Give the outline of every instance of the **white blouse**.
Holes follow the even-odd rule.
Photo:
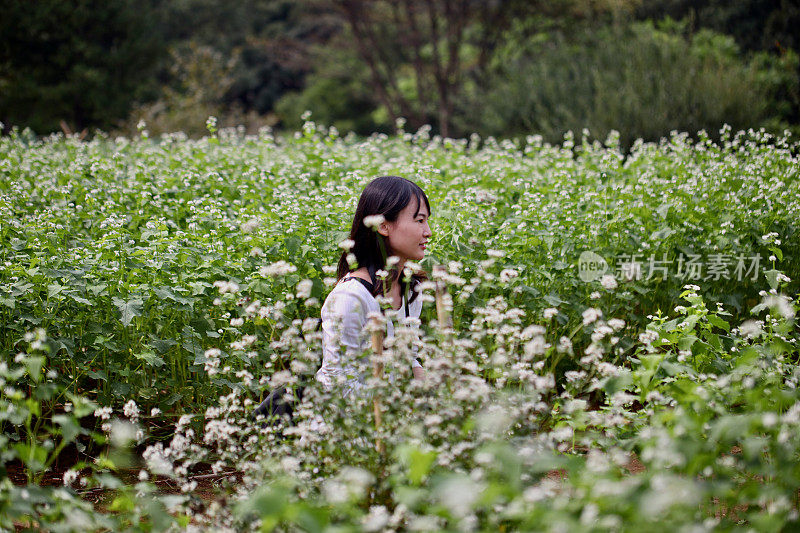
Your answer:
[[[316,379],[328,390],[341,379],[344,384],[343,396],[346,396],[363,385],[363,378],[357,372],[353,363],[354,358],[363,353],[369,340],[369,335],[365,328],[368,314],[372,312],[380,312],[380,307],[376,299],[360,281],[348,275],[337,284],[326,299],[321,309],[323,356],[322,367],[316,372]],[[422,306],[422,298],[417,298],[408,304],[408,315],[406,315],[405,296],[403,294],[403,302],[396,316],[401,321],[408,317],[419,318]],[[386,319],[386,338],[394,337],[394,327],[393,320]],[[412,367],[421,367],[415,358],[412,362]],[[344,357],[341,353],[344,346]]]

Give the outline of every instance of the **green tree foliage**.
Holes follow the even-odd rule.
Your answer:
[[[364,81],[371,86],[375,99],[392,123],[402,116],[413,129],[426,124],[433,124],[445,138],[463,133],[452,128],[456,106],[466,79],[483,76],[494,51],[504,43],[506,30],[517,20],[537,20],[546,15],[568,20],[599,14],[609,10],[609,1],[561,0],[554,2],[507,0],[488,2],[469,0],[405,0],[401,1],[321,0],[321,5],[326,5],[341,18],[343,49],[358,58],[368,75]],[[628,5],[626,0],[614,4]]]
[[[622,132],[622,144],[628,146],[637,138],[656,140],[673,130],[695,132],[704,129],[713,133],[726,123],[736,128],[758,127],[772,118],[774,127],[783,126],[774,120],[772,100],[777,92],[792,83],[791,70],[796,67],[796,56],[783,63],[762,55],[757,61],[744,62],[732,38],[704,29],[687,39],[679,24],[655,26],[650,22],[583,30],[572,37],[561,35],[544,35],[532,41],[509,40],[494,58],[493,73],[486,84],[473,86],[469,97],[462,102],[462,129],[472,129],[494,135],[541,133],[547,140],[556,141],[568,130],[577,131],[587,127],[594,135],[604,137],[613,129]]]
[[[37,133],[117,128],[129,131],[143,117],[154,132],[183,130],[202,134],[205,114],[219,115],[221,126],[239,119],[251,125],[281,121],[283,127],[299,127],[299,115],[308,108],[322,122],[361,133],[392,130],[396,118],[405,117],[411,130],[428,123],[445,136],[459,137],[475,131],[503,136],[539,132],[557,139],[564,129],[621,130],[624,136],[656,138],[673,128],[695,130],[726,122],[743,127],[766,125],[772,129],[800,123],[800,71],[797,60],[799,8],[785,0],[726,2],[715,0],[662,0],[644,3],[633,0],[560,0],[556,2],[423,0],[374,1],[352,0],[173,0],[125,0],[61,2],[8,0],[0,22],[0,120],[7,126],[31,126]],[[687,20],[677,29],[656,31],[628,24],[635,19],[663,20],[667,15]]]
[[[733,2],[718,0],[662,0],[658,2],[643,2],[636,11],[636,17],[658,20],[668,17],[687,20],[692,29],[707,28],[732,36],[744,52],[769,52],[774,60],[790,66],[795,59],[795,55],[800,49],[800,4],[787,0],[748,0]],[[784,78],[783,89],[774,95],[772,103],[774,112],[782,120],[795,124],[800,122],[800,92],[796,89],[800,82],[800,65],[795,65],[794,71],[782,70],[780,75]],[[795,86],[795,91],[785,88]]]
[[[257,117],[244,113],[240,105],[223,103],[225,96],[234,84],[233,72],[238,62],[238,54],[227,58],[213,48],[190,42],[180,47],[174,47],[171,51],[169,76],[172,82],[164,86],[162,94],[157,100],[135,106],[129,118],[121,127],[124,133],[134,135],[145,124],[149,133],[156,135],[181,131],[191,136],[201,136],[207,133],[205,122],[209,116],[219,117],[221,126],[259,125]]]
[[[661,19],[667,16],[676,19],[690,19],[696,28],[709,28],[733,36],[738,44],[746,51],[755,51],[770,50],[781,51],[800,48],[800,6],[795,2],[784,0],[741,0],[734,2],[719,0],[662,0],[658,2],[642,2],[635,13],[641,18]]]
[[[285,91],[301,89],[310,67],[307,49],[312,44],[325,41],[330,33],[330,23],[324,18],[300,17],[304,4],[285,0],[247,0],[239,2],[229,2],[221,0],[180,0],[167,4],[167,32],[174,46],[179,47],[191,42],[214,49],[225,58],[234,56],[238,58],[231,73],[232,83],[221,99],[224,104],[235,105],[263,114],[272,111],[276,102]]]
[[[0,22],[0,106],[0,119],[7,125],[29,126],[39,134],[61,129],[61,121],[68,129],[79,130],[92,126],[107,128],[117,118],[126,116],[134,98],[144,98],[154,93],[156,79],[153,75],[158,61],[165,49],[163,35],[159,28],[160,10],[154,1],[116,0],[112,2],[101,0],[79,0],[72,2],[53,0],[39,0],[32,2],[9,0],[4,2]]]
[[[275,110],[282,126],[296,130],[301,128],[303,121],[301,117],[305,111],[311,111],[313,119],[327,125],[333,126],[343,132],[353,132],[364,135],[377,131],[390,131],[390,120],[387,114],[379,105],[367,81],[368,75],[363,65],[351,54],[343,53],[337,48],[318,49],[316,62],[320,66],[308,76],[305,90],[288,92],[277,102]]]

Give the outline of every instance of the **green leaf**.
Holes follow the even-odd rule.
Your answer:
[[[88,399],[67,390],[64,395],[72,402],[73,406],[72,412],[75,417],[82,418],[94,412],[97,406],[94,402]]]
[[[730,331],[730,327],[729,323],[724,320],[713,314],[709,314],[707,318],[708,318],[709,323],[724,330],[728,332]]]
[[[778,260],[782,261],[783,259],[783,255],[782,250],[776,247],[775,247],[770,246],[769,249],[777,258]]]
[[[779,285],[778,278],[780,271],[775,269],[771,269],[764,272],[769,285],[773,289],[777,289]]]
[[[656,213],[663,218],[666,218],[670,208],[674,205],[670,202],[664,202],[656,209]]]
[[[680,350],[687,350],[691,348],[691,347],[699,338],[694,335],[688,335],[680,338],[677,345]]]
[[[101,293],[108,287],[108,283],[101,283],[97,284],[91,284],[87,285],[87,290],[91,291],[95,296],[99,295]]]
[[[65,414],[53,415],[53,421],[59,426],[63,438],[66,443],[71,443],[80,432],[80,426],[73,417]]]
[[[672,234],[676,233],[670,226],[665,226],[651,234],[650,241],[654,241],[657,242],[662,241],[668,238]]]
[[[151,335],[151,346],[160,354],[162,354],[169,350],[171,347],[175,346],[179,343],[173,339],[160,339]]]
[[[156,355],[153,351],[146,350],[140,353],[133,354],[135,358],[143,361],[150,366],[154,367],[159,368],[165,364],[164,360],[160,357]]]
[[[48,298],[50,298],[62,292],[65,288],[65,287],[57,283],[53,283],[53,284],[48,285]]]
[[[73,301],[86,305],[92,305],[92,302],[87,299],[77,295],[71,294],[69,294],[69,296]]]
[[[143,300],[136,298],[126,301],[115,297],[113,300],[114,305],[121,311],[121,321],[123,325],[128,326],[134,317],[141,316],[143,311]]]
[[[716,350],[720,350],[721,348],[721,342],[719,336],[715,334],[710,334],[706,336],[706,341]]]
[[[172,290],[166,287],[157,287],[153,289],[154,294],[163,300],[164,299],[175,300],[175,295]]]
[[[39,382],[41,378],[42,374],[42,368],[44,364],[44,357],[40,356],[27,355],[23,360],[24,364],[27,369],[30,376],[35,382]]]
[[[436,452],[434,451],[423,452],[415,448],[408,453],[407,460],[409,463],[408,478],[412,484],[419,485],[428,474],[436,458]]]
[[[108,380],[108,377],[106,373],[101,369],[96,371],[92,370],[88,371],[87,374],[90,378],[106,381]]]
[[[35,443],[31,445],[24,443],[16,443],[11,447],[16,451],[19,458],[29,469],[35,472],[43,471],[47,458],[47,451],[42,445]]]

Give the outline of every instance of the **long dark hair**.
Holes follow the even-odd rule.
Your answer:
[[[345,250],[341,255],[338,265],[337,277],[340,281],[351,269],[347,261],[348,252],[354,254],[359,267],[366,267],[371,279],[373,296],[384,295],[384,284],[376,277],[376,271],[386,267],[386,256],[389,252],[388,243],[384,236],[364,224],[364,218],[373,215],[382,215],[386,221],[395,222],[400,212],[411,202],[416,202],[415,219],[423,202],[430,216],[430,205],[427,197],[420,187],[408,179],[395,176],[381,176],[370,182],[362,192],[356,209],[349,237],[355,244],[349,252]],[[409,303],[415,300],[418,294],[414,289],[417,284],[428,278],[424,270],[413,274],[410,281],[411,295],[408,300]],[[392,266],[387,277],[390,284],[400,278],[402,294],[406,290],[400,273]]]

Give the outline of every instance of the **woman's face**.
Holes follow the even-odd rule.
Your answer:
[[[428,222],[429,213],[423,201],[419,198],[411,200],[405,208],[400,212],[396,221],[392,222],[388,221],[381,225],[380,232],[387,238],[390,251],[390,255],[394,255],[403,260],[409,260],[418,261],[423,259],[428,239],[432,235]]]

